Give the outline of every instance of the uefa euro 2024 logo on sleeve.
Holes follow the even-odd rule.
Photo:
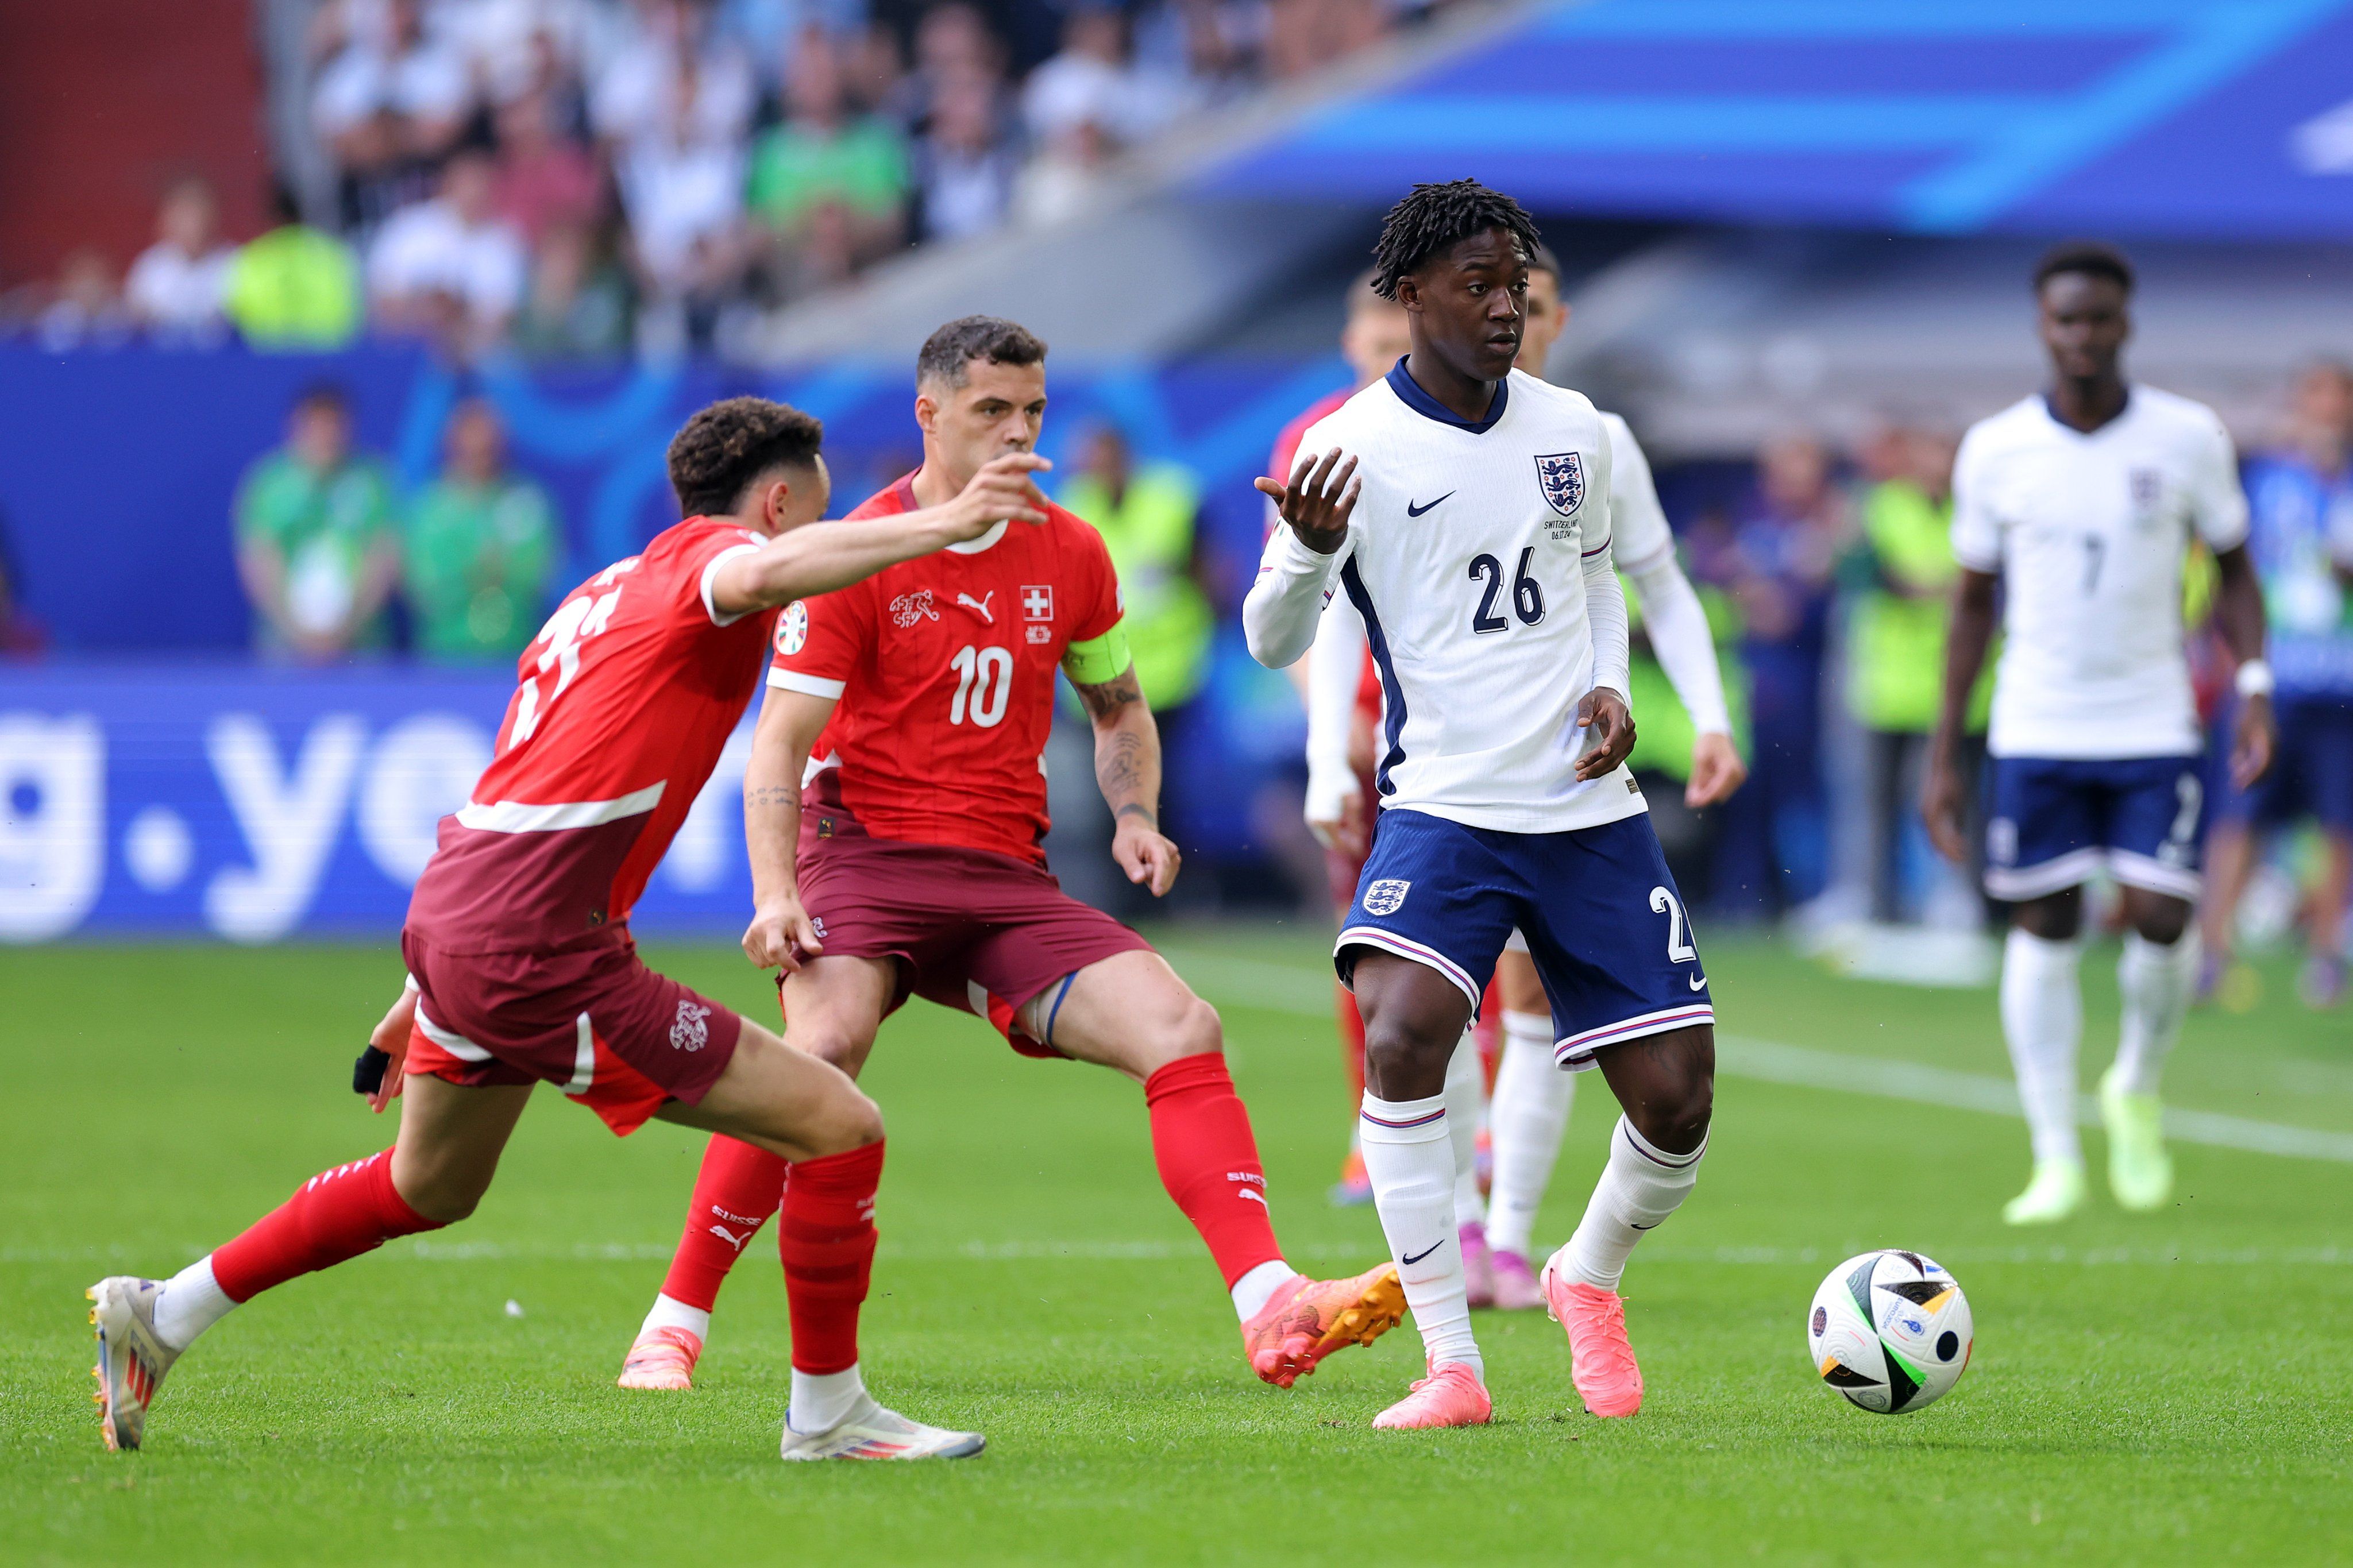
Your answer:
[[[1573,517],[1584,499],[1586,485],[1580,454],[1575,451],[1535,456],[1540,490],[1547,505],[1564,518]]]

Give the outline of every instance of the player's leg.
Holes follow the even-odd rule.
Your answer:
[[[1352,993],[1335,980],[1334,989],[1335,1021],[1339,1035],[1344,1076],[1352,1108],[1361,1102],[1365,1087],[1363,1021]],[[1334,847],[1324,848],[1327,885],[1337,925],[1345,925],[1354,903],[1366,857]],[[1365,1173],[1357,1119],[1351,1111],[1348,1149],[1344,1158],[1340,1177],[1328,1194],[1335,1205],[1350,1206],[1371,1203],[1371,1186]],[[1368,779],[1362,784],[1362,808],[1368,832],[1377,810]]]
[[[753,1238],[783,1202],[788,1163],[781,1153],[721,1134],[707,1146],[679,1243],[662,1287],[633,1342],[617,1382],[624,1388],[674,1390],[690,1389],[720,1287]],[[810,959],[781,988],[786,1042],[855,1076],[896,992],[893,961],[833,956]]]
[[[1547,1261],[1541,1279],[1549,1309],[1570,1342],[1573,1382],[1591,1414],[1627,1416],[1640,1409],[1643,1389],[1618,1290],[1628,1259],[1641,1238],[1675,1213],[1695,1184],[1713,1109],[1713,1000],[1680,895],[1646,815],[1535,839],[1528,853],[1529,918],[1522,926],[1563,1028],[1554,1057],[1564,1069],[1589,1061],[1600,1067],[1621,1107],[1607,1161],[1574,1235]]]
[[[394,1147],[312,1176],[276,1210],[166,1281],[114,1276],[91,1288],[103,1434],[109,1448],[139,1447],[148,1407],[169,1367],[204,1331],[263,1290],[371,1251],[391,1238],[442,1227],[470,1215],[491,1180],[501,1152],[532,1090],[528,1083],[469,1088],[415,1073],[406,1081],[399,1129]]]
[[[1124,951],[1093,961],[1024,1001],[1017,1015],[1027,1036],[1071,1058],[1111,1067],[1144,1085],[1157,1170],[1171,1198],[1195,1226],[1220,1269],[1242,1327],[1246,1352],[1259,1376],[1285,1388],[1345,1343],[1369,1343],[1399,1321],[1404,1304],[1392,1269],[1385,1265],[1350,1279],[1309,1279],[1286,1263],[1273,1231],[1253,1129],[1222,1058],[1222,1026],[1214,1008],[1196,995],[1159,954],[1147,949]]]
[[[1476,1022],[1467,1030],[1449,1064],[1444,1089],[1451,1144],[1455,1164],[1454,1215],[1465,1275],[1467,1302],[1475,1309],[1493,1306],[1493,1275],[1486,1232],[1486,1205],[1477,1170],[1480,1137],[1485,1121],[1487,1095],[1482,1053],[1479,1041],[1482,1026]],[[1494,993],[1491,983],[1486,998],[1492,1004]]]
[[[1494,1277],[1494,1305],[1506,1310],[1540,1308],[1545,1302],[1530,1258],[1535,1221],[1546,1190],[1572,1106],[1576,1076],[1557,1069],[1552,1049],[1556,1035],[1550,1006],[1533,961],[1523,944],[1506,950],[1497,963],[1504,1040],[1490,1110],[1494,1164],[1486,1229]]]

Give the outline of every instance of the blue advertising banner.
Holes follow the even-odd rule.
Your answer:
[[[8,669],[0,678],[0,942],[33,942],[76,935],[183,934],[260,943],[295,936],[396,931],[416,878],[435,847],[438,820],[463,802],[487,761],[512,686],[510,675],[395,668],[310,672],[197,664]],[[639,930],[735,931],[750,908],[751,886],[743,844],[740,794],[749,719],[732,741],[638,907]]]

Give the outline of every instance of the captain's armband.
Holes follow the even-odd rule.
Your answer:
[[[1060,666],[1075,687],[1103,686],[1117,679],[1127,669],[1132,660],[1124,618],[1099,637],[1069,645]]]

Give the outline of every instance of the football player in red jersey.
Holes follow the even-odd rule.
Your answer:
[[[926,1426],[881,1407],[857,1373],[857,1322],[875,1247],[871,1208],[884,1152],[880,1112],[842,1072],[641,964],[628,916],[758,685],[778,606],[997,529],[1047,522],[1031,455],[1006,454],[928,510],[818,525],[829,495],[817,419],[762,398],[736,398],[704,408],[682,427],[667,458],[685,520],[572,591],[523,653],[493,760],[463,808],[441,822],[438,846],[417,884],[401,942],[412,979],[370,1039],[388,1070],[370,1097],[377,1111],[407,1087],[394,1147],[311,1178],[282,1206],[168,1281],[114,1276],[92,1287],[104,1436],[109,1447],[137,1447],[159,1382],[197,1334],[261,1290],[471,1214],[534,1085],[553,1081],[625,1136],[650,1117],[726,1132],[797,1163],[783,1252],[793,1333],[793,1394],[781,1447],[785,1458],[955,1457],[979,1451],[980,1436]]]
[[[1324,776],[1356,778],[1357,789],[1340,797],[1307,802],[1307,816],[1325,850],[1328,890],[1335,913],[1344,919],[1352,906],[1369,845],[1373,794],[1374,735],[1379,724],[1382,700],[1377,670],[1368,653],[1361,660],[1355,716],[1346,736],[1348,767]],[[1388,372],[1411,347],[1406,311],[1374,290],[1369,268],[1350,286],[1340,348],[1355,377],[1354,385],[1326,394],[1289,423],[1278,436],[1266,473],[1280,482],[1293,473],[1300,441],[1308,429]],[[1353,994],[1335,980],[1334,997],[1352,1105],[1361,1101],[1364,1090],[1364,1031]],[[1373,1193],[1356,1139],[1358,1119],[1351,1117],[1350,1146],[1331,1198],[1337,1204],[1371,1204]],[[1303,701],[1307,700],[1310,658],[1303,658],[1287,669]],[[1265,516],[1270,534],[1280,518],[1271,502]]]
[[[1116,580],[1102,537],[1074,515],[1049,504],[1043,528],[998,530],[835,594],[786,606],[745,784],[745,815],[758,908],[743,943],[753,963],[779,968],[786,1040],[856,1074],[885,1016],[913,994],[987,1017],[1023,1054],[1105,1064],[1143,1084],[1163,1184],[1206,1241],[1231,1293],[1252,1370],[1285,1388],[1345,1343],[1367,1343],[1399,1320],[1403,1300],[1393,1264],[1334,1282],[1304,1279],[1284,1262],[1273,1234],[1253,1131],[1223,1061],[1219,1017],[1135,932],[1061,891],[1043,861],[1048,801],[1042,767],[1058,668],[1069,677],[1094,721],[1098,782],[1115,816],[1114,857],[1134,881],[1163,894],[1178,874],[1177,847],[1158,831],[1159,738],[1126,650]],[[976,316],[940,328],[920,355],[915,413],[923,436],[923,465],[850,514],[861,518],[907,513],[958,489],[967,474],[1035,446],[1046,405],[1043,343],[1015,323]],[[677,1256],[619,1379],[627,1388],[688,1388],[721,1282],[754,1230],[798,1188],[802,1170],[765,1149],[722,1136],[707,1152]]]

